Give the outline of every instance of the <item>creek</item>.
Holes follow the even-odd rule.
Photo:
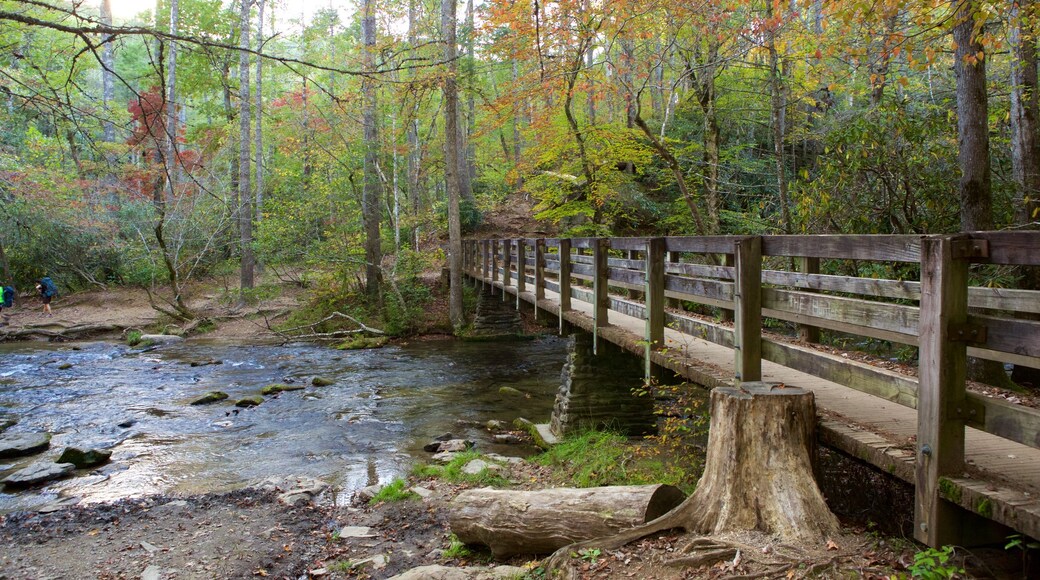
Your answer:
[[[480,451],[514,455],[531,454],[531,447],[494,445],[483,424],[492,418],[509,422],[520,416],[540,422],[549,418],[567,351],[566,339],[549,336],[526,342],[494,343],[424,340],[372,350],[340,351],[309,344],[278,345],[240,344],[198,338],[145,351],[109,342],[55,344],[21,343],[0,345],[0,415],[12,415],[20,421],[6,432],[53,432],[50,450],[30,458],[0,460],[0,478],[37,460],[54,460],[66,446],[110,448],[113,460],[99,469],[78,471],[76,476],[24,491],[0,492],[0,513],[37,508],[59,498],[74,497],[88,503],[152,494],[179,495],[233,490],[272,477],[308,476],[326,481],[348,495],[355,489],[406,474],[413,463],[430,457],[421,447],[444,432],[475,440]],[[273,383],[306,384],[306,388],[269,397],[258,407],[238,409],[232,403]],[[192,407],[191,401],[214,389],[230,394],[228,401]],[[316,375],[334,380],[334,385],[319,387],[310,385]],[[501,394],[502,386],[514,387],[524,395]]]

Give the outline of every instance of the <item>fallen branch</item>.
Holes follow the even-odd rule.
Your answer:
[[[318,321],[283,330],[277,330],[271,326],[270,321],[265,318],[268,330],[286,340],[330,340],[363,333],[385,336],[385,331],[370,327],[353,317],[337,311]],[[356,329],[331,331],[327,332],[315,332],[314,328],[321,324],[338,318],[347,319],[360,327]],[[308,333],[292,334],[307,329],[312,331]]]

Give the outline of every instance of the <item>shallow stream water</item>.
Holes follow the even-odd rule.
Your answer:
[[[120,344],[101,342],[54,345],[27,343],[0,345],[0,414],[13,415],[20,421],[6,432],[53,432],[50,450],[33,458],[0,461],[0,477],[39,459],[54,460],[66,446],[112,448],[110,464],[43,487],[11,493],[0,491],[0,513],[39,507],[60,497],[76,497],[88,503],[149,494],[185,494],[230,490],[272,477],[313,476],[348,491],[405,474],[413,462],[429,457],[421,447],[445,431],[476,440],[481,451],[515,455],[530,453],[528,448],[494,445],[481,425],[490,419],[546,421],[550,414],[567,350],[565,339],[546,337],[527,342],[471,343],[448,340],[421,341],[374,350],[338,351],[314,345],[246,345],[196,339],[143,352]],[[280,393],[254,408],[237,409],[232,402],[258,393],[264,385],[285,382],[308,385],[305,390]],[[228,392],[229,400],[195,407],[189,402],[212,390]],[[310,386],[314,375],[334,379],[333,386]],[[499,394],[504,385],[520,390],[525,396]],[[190,365],[211,359],[222,364]]]

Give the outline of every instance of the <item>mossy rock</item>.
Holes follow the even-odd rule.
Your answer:
[[[219,391],[212,391],[191,402],[191,405],[200,405],[209,404],[224,400],[228,398],[229,394]]]
[[[67,362],[62,364],[57,367],[58,370],[67,370],[72,368],[74,364],[70,363]]]
[[[264,402],[264,397],[257,395],[243,398],[239,400],[235,403],[235,406],[245,408],[258,406]]]
[[[305,386],[301,385],[280,384],[272,384],[265,386],[261,389],[261,395],[267,396],[287,391],[296,391],[305,389]]]
[[[371,337],[367,337],[359,335],[340,344],[335,347],[340,350],[354,350],[379,348],[385,346],[389,341],[388,337],[383,336]]]
[[[69,463],[74,465],[80,469],[97,466],[105,463],[110,460],[112,454],[112,450],[87,449],[87,450],[71,447],[66,447],[56,463]]]
[[[335,380],[326,377],[314,376],[311,382],[312,385],[320,387],[329,386],[335,384]]]
[[[526,396],[523,392],[519,390],[512,387],[507,386],[499,387],[499,393],[505,395],[515,396],[522,397]]]

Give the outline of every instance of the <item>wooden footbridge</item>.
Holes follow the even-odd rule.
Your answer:
[[[973,278],[1035,270],[1040,266],[1040,232],[980,232],[947,236],[724,236],[702,237],[465,240],[463,255],[465,274],[542,313],[593,332],[596,341],[607,340],[646,358],[648,373],[652,362],[706,387],[757,380],[774,381],[810,389],[817,395],[820,441],[915,485],[915,538],[931,546],[986,540],[974,514],[1040,539],[1040,410],[966,390],[968,356],[1040,369],[1040,291],[970,286]],[[881,341],[917,347],[919,364],[916,377],[869,365],[814,345],[822,328],[854,342]],[[785,340],[762,330],[774,320],[797,324],[801,340]],[[718,308],[717,321],[689,314],[678,301]],[[892,265],[905,279],[876,279],[877,264]]]

